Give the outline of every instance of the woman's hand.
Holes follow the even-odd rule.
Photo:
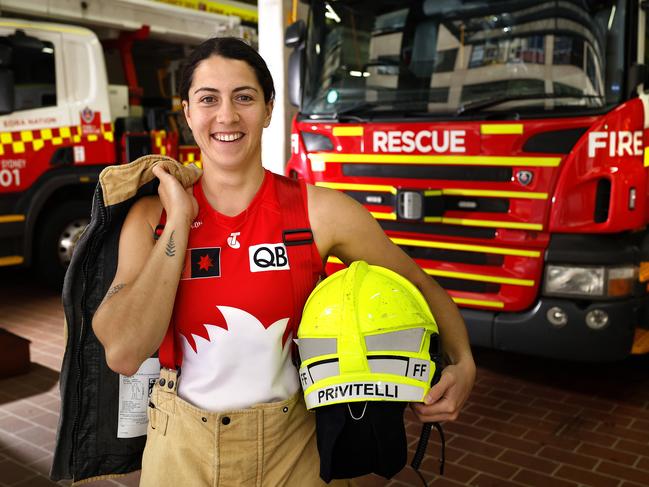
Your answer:
[[[186,222],[189,227],[198,214],[198,204],[193,195],[192,187],[184,188],[178,180],[170,174],[160,165],[155,165],[152,170],[154,174],[160,181],[158,192],[162,204],[167,214],[167,220],[177,219],[180,221]]]
[[[443,371],[439,382],[432,387],[424,399],[424,403],[411,403],[411,408],[419,420],[426,423],[445,421],[453,421],[457,419],[462,408],[469,395],[474,383],[476,370],[472,359],[466,359],[457,364],[447,366]]]

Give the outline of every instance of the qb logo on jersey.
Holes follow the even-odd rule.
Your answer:
[[[251,272],[259,272],[281,270],[290,270],[286,248],[283,243],[266,243],[249,247],[249,259]]]

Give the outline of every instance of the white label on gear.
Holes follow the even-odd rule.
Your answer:
[[[148,422],[147,413],[149,399],[153,386],[159,377],[160,365],[158,358],[149,358],[143,362],[138,371],[133,376],[126,376],[120,375],[119,390],[119,406],[117,438],[131,438],[146,435]]]
[[[85,157],[85,147],[83,146],[74,146],[74,162],[77,163],[81,163],[85,162],[86,158]]]

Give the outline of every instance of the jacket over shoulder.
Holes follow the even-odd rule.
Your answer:
[[[63,305],[67,329],[66,346],[60,378],[61,409],[51,476],[52,480],[71,479],[75,482],[113,474],[125,474],[140,469],[142,453],[146,442],[146,435],[118,438],[119,398],[120,376],[107,366],[104,349],[94,334],[91,323],[93,316],[106,294],[116,272],[120,231],[133,202],[143,197],[157,194],[157,180],[151,169],[160,163],[186,187],[192,186],[201,176],[201,170],[195,165],[185,166],[168,157],[150,154],[126,165],[110,166],[102,171],[93,198],[90,223],[78,242],[64,281],[63,292]]]

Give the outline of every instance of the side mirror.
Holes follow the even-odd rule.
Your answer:
[[[633,96],[633,93],[640,84],[644,84],[645,91],[649,90],[649,67],[645,64],[634,63],[629,69],[627,77],[627,96]]]
[[[46,46],[44,42],[37,38],[32,36],[27,35],[23,30],[17,29],[13,35],[9,35],[7,38],[13,47],[16,47],[24,49],[42,50]]]
[[[293,50],[289,57],[287,78],[289,102],[294,106],[300,108],[301,102],[301,88],[302,74],[304,63],[304,57],[306,26],[304,20],[298,20],[289,26],[285,32],[285,45]]]
[[[0,115],[11,113],[14,111],[15,104],[14,93],[14,78],[13,71],[5,68],[0,68]]]
[[[298,20],[287,27],[285,33],[285,45],[290,48],[296,48],[300,46],[303,42],[305,38],[306,26],[304,20]]]
[[[301,88],[302,74],[304,63],[303,59],[304,57],[304,47],[301,47],[294,50],[290,55],[288,63],[288,71],[287,75],[288,93],[289,102],[295,107],[300,108],[301,104]]]

